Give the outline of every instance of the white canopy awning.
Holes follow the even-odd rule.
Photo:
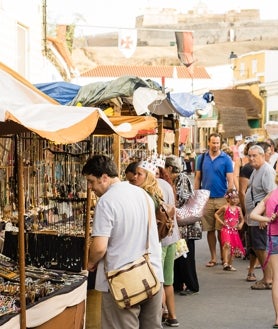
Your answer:
[[[38,90],[30,83],[22,77],[4,65],[0,63],[0,135],[15,134],[24,131],[29,130],[44,138],[48,139],[56,143],[67,144],[74,143],[83,140],[93,133],[101,135],[117,134],[123,137],[131,138],[136,136],[139,129],[142,129],[142,124],[137,123],[130,117],[120,117],[121,119],[116,119],[110,120],[101,109],[88,107],[69,106],[59,105],[57,102]],[[148,117],[143,117],[139,120],[149,129],[157,127],[156,119]]]

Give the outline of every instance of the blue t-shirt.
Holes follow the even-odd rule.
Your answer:
[[[202,167],[201,169],[201,160],[203,155],[198,156],[197,163],[197,170],[201,172],[202,177],[201,182],[201,188],[206,189],[210,191],[210,198],[221,198],[225,195],[227,188],[227,184],[226,173],[233,173],[233,164],[231,158],[226,153],[221,151],[220,155],[213,160],[211,158],[208,152],[205,152]]]

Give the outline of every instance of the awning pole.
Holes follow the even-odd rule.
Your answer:
[[[158,121],[158,135],[157,146],[157,150],[158,154],[162,154],[164,153],[164,149],[163,145],[164,143],[164,139],[163,120],[163,116],[159,116]]]
[[[18,136],[16,136],[15,141],[16,145],[15,146],[17,151],[16,154],[17,158],[16,160],[18,167],[18,220],[19,230],[18,234],[19,234],[18,240],[19,246],[18,245],[19,251],[19,260],[20,282],[20,329],[26,329],[26,302],[25,279],[25,251],[24,216],[25,209],[24,208],[24,190],[23,167],[23,158],[22,156],[23,152],[22,147],[22,139]]]

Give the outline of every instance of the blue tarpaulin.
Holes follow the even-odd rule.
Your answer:
[[[195,112],[197,110],[201,110],[205,109],[207,105],[207,101],[203,98],[199,96],[193,95],[189,93],[171,93],[170,96],[170,100],[176,110],[181,116],[188,117],[192,116]]]
[[[71,101],[77,94],[78,93],[81,86],[67,82],[60,81],[62,82],[57,82],[43,83],[35,84],[34,86],[41,91],[46,94],[50,97],[54,99],[62,105],[65,105]]]

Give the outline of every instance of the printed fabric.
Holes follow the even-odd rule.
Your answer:
[[[223,246],[225,243],[229,245],[231,250],[231,255],[240,254],[243,256],[245,255],[245,250],[239,235],[237,227],[239,223],[239,210],[237,207],[234,211],[228,206],[224,214],[224,221],[225,225],[222,227],[221,232],[221,241]]]
[[[177,207],[178,208],[180,208],[183,204],[187,202],[190,197],[193,193],[193,187],[191,182],[187,175],[183,172],[181,173],[180,173],[175,182],[176,191]]]

